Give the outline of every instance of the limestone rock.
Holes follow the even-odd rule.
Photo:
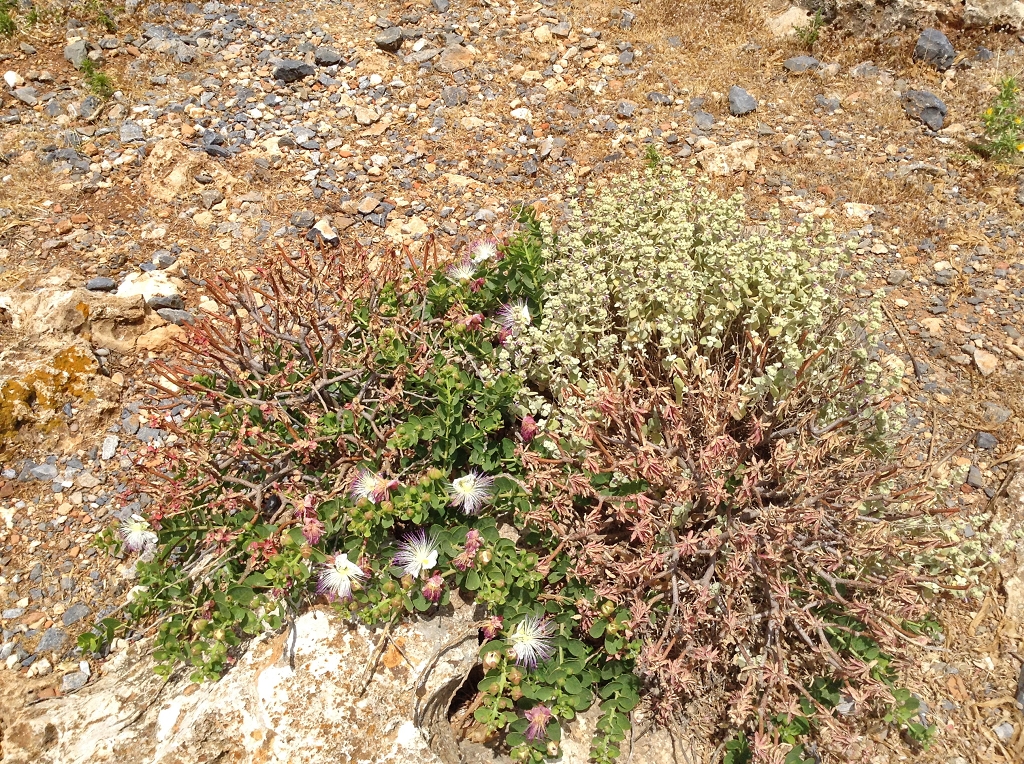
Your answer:
[[[976,27],[1009,27],[1016,30],[1024,29],[1024,3],[1019,0],[966,0],[963,15],[964,22],[967,26]]]
[[[193,685],[185,679],[173,679],[164,687],[149,658],[142,658],[134,647],[116,654],[105,666],[101,678],[81,688],[75,695],[26,707],[13,717],[5,731],[2,764],[177,764],[184,761],[231,761],[237,764],[318,764],[325,761],[372,762],[382,764],[441,764],[442,760],[459,760],[445,714],[451,698],[477,660],[476,629],[469,628],[473,609],[464,606],[453,615],[398,627],[379,660],[374,676],[362,697],[363,667],[370,663],[380,632],[350,627],[331,611],[310,611],[295,620],[295,632],[260,638],[220,682]],[[435,668],[424,677],[429,662],[439,648],[466,634],[468,638],[441,656]],[[456,756],[440,758],[428,744],[430,736],[436,749],[446,748]],[[424,692],[416,692],[421,679],[425,680]],[[413,719],[418,707],[422,726]]]
[[[146,306],[141,296],[127,297],[82,289],[66,290],[49,288],[32,291],[17,291],[0,293],[0,309],[9,315],[14,330],[31,338],[49,335],[78,335],[89,340],[93,345],[121,352],[128,352],[132,350],[139,335],[161,323]]]
[[[750,173],[755,170],[759,154],[758,144],[753,139],[744,139],[725,146],[714,146],[707,148],[697,156],[698,163],[709,174],[717,176],[726,176],[742,170]]]
[[[145,161],[140,176],[143,186],[148,194],[157,200],[167,202],[191,192],[191,182],[199,173],[204,173],[212,178],[219,188],[229,190],[236,180],[217,163],[213,162],[202,152],[190,150],[176,139],[168,138],[159,141],[153,145]]]
[[[792,6],[780,15],[769,18],[765,23],[774,38],[788,38],[795,37],[795,28],[809,25],[812,15],[806,10],[797,6]]]
[[[443,50],[438,61],[434,66],[440,71],[446,73],[453,73],[471,67],[473,63],[473,55],[469,49],[459,45],[451,45]]]

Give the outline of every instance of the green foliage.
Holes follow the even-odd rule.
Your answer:
[[[0,36],[8,37],[8,38],[12,37],[16,34],[17,30],[15,22],[7,8],[0,8]]]
[[[92,59],[87,58],[82,62],[81,70],[84,80],[92,92],[96,95],[104,99],[110,98],[115,93],[115,89],[112,79],[100,70]]]
[[[140,518],[101,540],[114,551],[141,551],[123,622],[108,617],[78,643],[93,653],[142,624],[155,624],[155,655],[165,675],[184,663],[197,681],[220,677],[252,636],[281,628],[314,600],[329,600],[340,615],[372,626],[439,612],[455,590],[485,611],[475,723],[503,735],[514,760],[538,763],[558,756],[563,724],[598,703],[592,759],[609,764],[621,755],[635,709],[664,722],[712,688],[726,688],[728,713],[704,721],[722,733],[726,762],[745,764],[782,751],[786,764],[803,764],[825,728],[845,723],[833,711],[848,697],[883,698],[862,709],[925,741],[929,732],[894,670],[904,645],[886,624],[926,634],[928,607],[916,577],[923,567],[914,550],[931,544],[927,511],[935,492],[907,474],[893,450],[887,416],[890,377],[873,352],[874,306],[851,312],[844,252],[827,230],[785,226],[778,215],[756,230],[747,226],[740,198],[721,200],[654,153],[647,169],[580,198],[559,235],[526,208],[518,214],[523,231],[505,244],[480,240],[450,268],[433,265],[429,248],[418,257],[339,250],[279,256],[251,275],[209,279],[208,288],[221,310],[197,323],[184,365],[158,367],[188,401],[174,445],[146,455],[153,480],[137,489],[159,497]],[[936,562],[929,579],[945,580]]]
[[[825,22],[822,11],[819,7],[807,24],[794,26],[794,32],[799,42],[806,50],[811,51],[819,38],[821,30],[825,25]]]
[[[1016,77],[1005,77],[998,83],[998,91],[991,105],[982,114],[982,122],[984,130],[984,140],[970,144],[973,149],[983,156],[1001,161],[1019,163],[1024,155],[1024,106],[1020,102],[1020,87]]]

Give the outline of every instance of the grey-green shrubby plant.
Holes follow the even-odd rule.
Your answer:
[[[483,239],[449,267],[389,251],[374,261],[362,249],[277,257],[250,280],[228,276],[209,285],[222,310],[198,322],[182,363],[162,372],[192,398],[175,446],[145,455],[161,499],[107,538],[113,548],[146,552],[123,621],[110,617],[79,643],[98,652],[115,636],[153,622],[162,672],[190,663],[195,680],[214,679],[231,665],[248,637],[278,627],[313,601],[331,602],[340,615],[370,624],[392,624],[409,613],[436,614],[456,589],[487,612],[480,631],[482,669],[472,719],[503,740],[514,760],[537,762],[558,757],[561,725],[594,703],[601,705],[591,756],[600,763],[618,759],[637,713],[671,724],[711,688],[725,688],[727,704],[705,723],[722,732],[728,761],[804,761],[809,741],[833,752],[868,718],[891,724],[918,742],[930,734],[898,672],[909,645],[927,640],[933,600],[962,573],[932,513],[947,511],[923,472],[908,469],[892,422],[894,370],[876,357],[877,304],[851,309],[858,277],[828,229],[786,228],[777,214],[761,226],[748,226],[740,196],[722,200],[684,172],[654,161],[648,169],[579,196],[559,233],[524,211],[522,234],[506,243]],[[967,550],[975,578],[983,550]]]

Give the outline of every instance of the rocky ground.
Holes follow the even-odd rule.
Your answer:
[[[22,4],[18,34],[0,45],[0,325],[0,668],[0,684],[19,682],[17,698],[30,703],[73,693],[102,672],[74,651],[76,635],[123,602],[131,567],[91,545],[98,531],[146,506],[129,488],[148,452],[173,438],[160,425],[179,414],[182,401],[151,395],[149,363],[169,353],[195,315],[212,307],[203,285],[219,270],[244,271],[275,250],[350,242],[421,249],[430,235],[449,256],[480,235],[501,236],[513,227],[513,209],[524,201],[557,216],[568,190],[579,180],[606,183],[617,172],[638,167],[651,150],[710,177],[720,191],[743,193],[753,224],[777,204],[788,219],[826,219],[855,243],[871,289],[888,293],[883,355],[902,366],[915,459],[960,468],[950,527],[961,536],[980,535],[986,552],[1002,543],[991,518],[1019,528],[1024,505],[1002,500],[1024,451],[1024,233],[1017,167],[982,161],[967,148],[999,77],[1022,67],[1024,41],[990,24],[1015,24],[1013,3],[967,3],[967,19],[954,4],[841,2],[811,49],[796,39],[792,26],[809,23],[807,11],[782,3],[562,2],[351,2],[255,0],[229,3],[138,3],[116,12],[96,3],[46,5],[32,27]],[[1013,553],[985,573],[989,594],[942,611],[947,646],[908,671],[941,732],[927,756],[939,761],[1018,761],[1024,758],[1024,725],[1018,695],[1024,613]],[[879,730],[871,755],[920,756]]]

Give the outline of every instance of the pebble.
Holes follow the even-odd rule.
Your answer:
[[[106,461],[112,459],[115,454],[119,444],[119,438],[115,435],[107,435],[103,441],[101,449],[101,460]]]
[[[788,58],[782,65],[789,73],[805,73],[817,69],[821,62],[812,56],[804,55]]]
[[[952,66],[956,57],[956,51],[944,33],[933,28],[929,28],[922,31],[915,46],[913,53],[913,61],[923,61],[930,64],[940,71],[945,71]]]
[[[89,676],[81,670],[73,673],[65,675],[62,679],[61,691],[65,693],[77,691],[87,684]]]
[[[730,113],[734,116],[743,116],[756,110],[758,105],[757,100],[744,89],[735,85],[730,88],[728,95]]]
[[[286,83],[292,83],[314,75],[316,71],[315,67],[302,61],[285,59],[275,66],[273,73],[273,77]]]
[[[931,92],[919,90],[910,90],[903,96],[903,103],[905,111],[911,118],[919,120],[932,130],[937,131],[942,128],[947,112],[946,104]]]
[[[178,325],[195,324],[195,317],[188,311],[180,309],[168,308],[161,308],[156,311],[160,317],[172,324]],[[147,428],[140,428],[140,440],[142,431]]]
[[[987,432],[978,432],[976,440],[976,446],[981,449],[988,450],[992,450],[996,448],[999,442],[996,437]]]
[[[106,292],[114,290],[117,285],[115,281],[108,277],[95,277],[86,282],[85,288],[91,291],[99,291]]]
[[[377,35],[374,40],[376,46],[380,49],[387,52],[395,53],[401,48],[403,41],[403,36],[402,29],[398,27],[391,27]]]

